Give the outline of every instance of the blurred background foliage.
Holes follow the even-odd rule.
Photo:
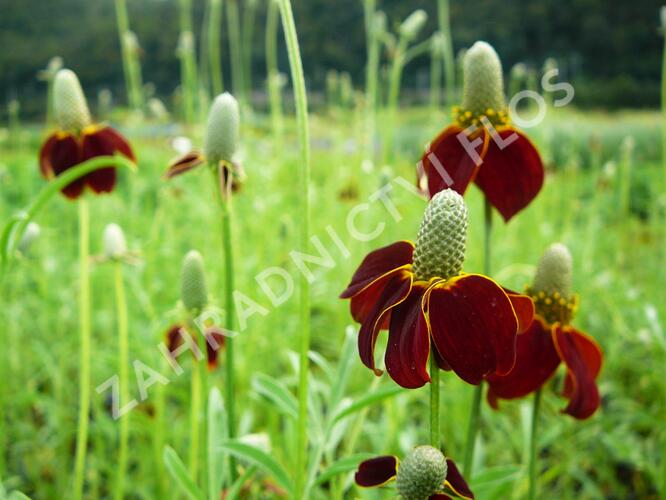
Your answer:
[[[503,0],[479,0],[473,1],[451,0],[451,22],[454,48],[456,53],[481,38],[491,42],[502,56],[506,72],[519,61],[538,71],[548,57],[556,58],[563,76],[576,86],[576,106],[587,108],[657,107],[659,100],[660,63],[662,42],[659,26],[659,0]],[[6,117],[8,100],[19,99],[23,116],[37,118],[44,108],[45,84],[36,78],[52,56],[62,56],[65,64],[79,74],[91,98],[105,87],[124,99],[122,66],[113,1],[63,0],[0,0],[0,116]],[[293,0],[308,83],[311,93],[324,90],[327,71],[334,69],[350,73],[357,88],[363,86],[366,49],[362,0]],[[175,54],[179,33],[177,0],[129,0],[128,5],[131,28],[138,35],[144,81],[153,85],[157,96],[171,96],[180,81],[178,60]],[[429,16],[423,39],[436,29],[436,2],[432,0],[380,0],[377,7],[386,12],[391,29],[416,8],[425,9]],[[254,0],[258,4],[252,47],[255,91],[265,88],[264,29],[267,0]],[[429,57],[424,55],[409,65],[405,75],[406,90],[427,89]],[[193,0],[195,27],[198,44],[206,14],[206,0]],[[225,83],[230,86],[228,37],[224,18],[222,34],[222,53]],[[281,49],[280,68],[287,69],[286,52]],[[246,11],[249,0],[241,0],[241,12]]]

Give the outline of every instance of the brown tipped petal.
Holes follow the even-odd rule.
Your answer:
[[[174,159],[169,165],[168,169],[164,175],[167,180],[187,172],[203,164],[204,162],[204,155],[196,151],[192,151]]]
[[[355,480],[356,484],[362,487],[376,487],[381,486],[394,479],[397,473],[398,459],[393,456],[381,456],[361,462],[355,475]]]
[[[340,296],[343,299],[350,298],[357,294],[383,276],[392,271],[412,263],[414,244],[408,241],[400,241],[392,244],[369,253],[364,259],[353,276],[350,283]]]
[[[427,292],[427,309],[431,335],[439,353],[458,376],[469,383],[477,385],[487,376],[494,373],[505,374],[511,370],[515,362],[515,350],[518,322],[509,298],[499,285],[485,276],[470,274],[434,284]]]
[[[391,312],[388,343],[385,358],[385,364],[388,373],[394,381],[404,388],[416,388],[421,387],[430,380],[426,367],[430,350],[430,343],[428,329],[422,309],[422,298],[426,288],[414,286],[408,298],[395,307]]]
[[[206,345],[208,365],[208,369],[211,370],[215,369],[218,365],[218,355],[225,345],[226,337],[220,329],[213,327],[206,330]]]
[[[517,213],[528,205],[538,194],[543,184],[544,178],[544,168],[539,153],[526,136],[512,128],[508,128],[497,132],[499,138],[490,140],[489,147],[475,180],[476,183],[484,193],[489,201],[500,213],[507,222]],[[509,144],[504,146],[499,144]]]
[[[70,134],[57,133],[52,136],[44,146],[44,149],[40,155],[40,167],[43,172],[50,172],[56,176],[82,162],[82,153],[80,145],[76,138]],[[71,199],[75,199],[82,194],[85,184],[85,176],[68,184],[62,191],[64,195]]]
[[[445,482],[445,486],[448,488],[459,497],[468,500],[474,500],[474,495],[463,477],[454,461],[448,458],[446,459],[447,465],[447,474]]]
[[[553,375],[560,363],[560,358],[554,346],[549,327],[543,324],[540,319],[535,319],[529,329],[517,337],[516,348],[516,362],[511,372],[504,376],[492,375],[488,377],[489,388],[487,397],[490,405],[495,408],[497,407],[497,399],[511,399],[523,397],[541,387]]]
[[[567,367],[567,378],[565,382],[564,396],[569,399],[569,403],[564,412],[578,419],[585,419],[589,417],[596,411],[600,404],[600,396],[596,382],[596,378],[600,372],[603,356],[601,349],[596,342],[590,337],[572,327],[556,324],[553,328],[553,339],[558,352]]]

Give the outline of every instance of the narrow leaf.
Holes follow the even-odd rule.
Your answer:
[[[274,478],[281,487],[290,493],[292,489],[290,476],[284,468],[269,454],[255,447],[236,440],[231,440],[222,444],[221,448],[240,459],[255,465],[262,469]]]
[[[164,450],[163,457],[165,465],[170,474],[180,489],[182,493],[186,495],[190,500],[203,500],[205,497],[203,493],[199,489],[189,475],[182,461],[176,452],[171,447],[166,446]]]

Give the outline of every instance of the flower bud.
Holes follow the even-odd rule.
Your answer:
[[[107,225],[105,228],[103,237],[104,243],[104,251],[106,257],[114,260],[118,260],[127,254],[127,247],[124,234],[121,228],[117,224],[113,223]]]
[[[396,487],[401,497],[406,500],[426,500],[432,495],[441,491],[447,476],[448,468],[446,460],[441,451],[431,446],[424,445],[416,448],[399,464],[396,480]]]
[[[203,258],[199,252],[192,250],[184,257],[181,273],[181,299],[184,306],[188,311],[196,313],[200,312],[207,304],[208,298],[203,266]]]
[[[489,109],[494,113],[503,113],[506,109],[502,68],[501,62],[498,55],[492,46],[485,42],[477,41],[466,53],[463,64],[463,97],[462,106],[464,110],[477,117],[490,114]]]
[[[214,163],[221,161],[232,162],[232,158],[237,149],[239,137],[239,125],[240,121],[238,101],[230,94],[225,92],[216,97],[211,107],[208,117],[205,144],[205,155],[208,161]]]
[[[399,30],[401,37],[410,40],[414,39],[419,33],[427,21],[427,13],[421,9],[417,9],[408,16],[401,24]]]
[[[465,256],[468,217],[467,209],[462,197],[456,192],[450,189],[446,189],[436,194],[431,200],[425,212],[417,237],[414,253],[413,270],[417,279],[426,281],[436,277],[447,279],[460,274]]]
[[[55,77],[53,90],[54,94],[54,106],[56,119],[58,124],[61,129],[67,132],[79,132],[91,123],[91,118],[86,99],[78,79],[75,73],[68,69],[62,69],[57,72]]]

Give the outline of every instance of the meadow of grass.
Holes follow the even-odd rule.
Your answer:
[[[540,437],[541,498],[584,499],[663,498],[666,493],[666,351],[664,273],[665,210],[658,113],[650,112],[590,113],[573,109],[550,110],[545,122],[529,132],[539,146],[548,169],[545,187],[533,203],[507,225],[495,215],[492,264],[494,278],[518,290],[530,282],[538,257],[551,242],[566,242],[574,256],[574,287],[580,296],[580,310],[573,322],[600,342],[606,357],[599,382],[603,405],[591,419],[579,422],[559,413],[566,401],[557,396],[563,372],[544,389]],[[449,120],[447,111],[413,107],[399,111],[394,160],[376,165],[363,161],[363,115],[357,111],[331,106],[312,113],[312,234],[321,239],[334,260],[325,266],[312,264],[310,441],[313,484],[309,498],[391,498],[394,490],[362,490],[353,485],[352,472],[361,459],[380,454],[402,454],[428,440],[428,389],[399,390],[386,375],[379,380],[359,362],[355,344],[357,328],[339,294],[367,251],[400,239],[414,239],[426,201],[407,189],[423,147]],[[171,446],[184,461],[189,447],[189,361],[181,357],[187,372],[177,377],[157,348],[169,326],[178,320],[180,262],[190,248],[202,252],[213,303],[222,308],[223,266],[213,185],[204,170],[166,182],[161,176],[176,153],[172,139],[182,135],[201,145],[202,129],[169,127],[147,121],[131,124],[121,115],[112,118],[132,143],[138,158],[137,173],[123,172],[115,193],[90,199],[92,254],[103,254],[102,233],[108,223],[120,224],[137,259],[123,268],[128,303],[131,356],[165,375],[170,383],[150,386],[148,397],[132,411],[127,498],[181,498],[181,493],[163,459],[164,446]],[[0,483],[7,492],[18,490],[34,498],[66,498],[71,485],[76,432],[78,355],[77,314],[78,274],[76,205],[58,196],[37,216],[42,235],[14,262],[2,286],[0,372]],[[289,253],[297,248],[299,155],[294,123],[287,122],[284,137],[276,137],[265,114],[244,110],[240,159],[248,176],[242,191],[235,195],[236,288],[265,308],[235,341],[238,433],[265,450],[292,475],[296,451],[295,390],[298,383],[298,295],[274,308],[254,278],[272,265],[285,268],[296,280],[297,272]],[[531,397],[521,401],[503,402],[497,412],[484,403],[477,455],[470,483],[478,499],[524,498]],[[43,130],[35,125],[3,133],[0,144],[0,221],[26,206],[44,185],[36,161]],[[117,372],[117,343],[112,264],[94,258],[92,270],[93,326],[92,388],[97,387]],[[118,422],[111,418],[108,394],[93,391],[85,498],[105,498],[112,495],[117,466]],[[473,388],[450,373],[441,374],[443,451],[461,461]],[[466,271],[482,270],[483,204],[478,189],[469,188],[470,224]],[[244,493],[255,499],[280,495],[276,481],[265,469],[240,461],[250,477]],[[361,242],[348,231],[348,214],[370,197],[369,208],[358,217],[357,226],[369,232],[382,223],[383,229],[372,241]],[[384,395],[376,403],[333,421],[337,406],[364,400],[370,394]],[[209,385],[223,389],[224,369],[211,372]],[[349,250],[347,255],[331,238],[331,227]],[[129,391],[139,398],[135,382]]]

